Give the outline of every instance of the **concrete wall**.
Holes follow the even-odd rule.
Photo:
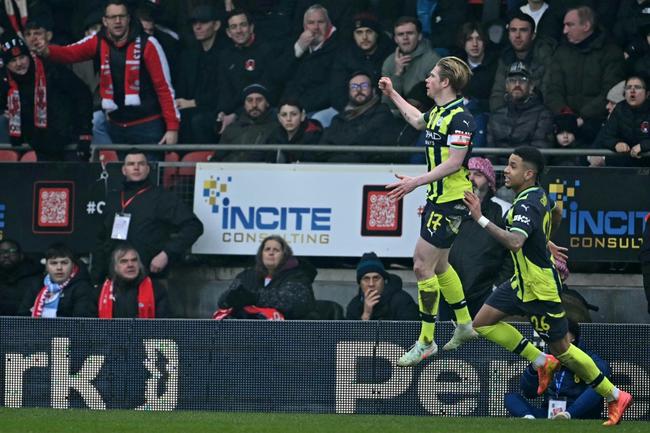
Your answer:
[[[647,304],[642,286],[642,279],[640,275],[622,274],[572,274],[567,281],[569,287],[576,290],[590,303],[600,307],[599,312],[590,312],[594,322],[622,323],[650,323],[650,316],[647,312]],[[216,308],[219,295],[227,289],[232,279],[243,268],[217,268],[205,266],[176,267],[169,277],[169,293],[172,309],[176,317],[210,318]],[[345,308],[358,289],[355,280],[355,271],[351,269],[319,269],[314,288],[316,298],[336,301]],[[405,288],[416,300],[417,291],[413,272],[409,270],[391,270],[390,272],[398,274],[403,279]]]

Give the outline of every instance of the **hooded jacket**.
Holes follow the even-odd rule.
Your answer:
[[[402,280],[398,275],[389,273],[388,278],[385,282],[384,289],[379,301],[374,307],[370,320],[419,320],[418,306],[410,295],[402,289]],[[360,320],[364,309],[364,294],[360,287],[359,292],[348,304],[346,314],[346,319],[351,320]]]

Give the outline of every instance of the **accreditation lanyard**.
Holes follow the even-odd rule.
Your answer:
[[[126,201],[124,199],[124,191],[121,192],[121,202],[122,214],[128,206],[132,203],[135,198],[145,192],[151,188],[152,187],[148,186],[139,190],[130,198]]]
[[[561,397],[559,395],[560,391],[564,376],[565,376],[566,370],[563,370],[562,369],[561,374],[557,375],[560,377],[556,379],[555,378],[556,390],[556,398],[557,398]]]

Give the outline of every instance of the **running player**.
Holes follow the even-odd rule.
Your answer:
[[[602,373],[590,357],[571,343],[568,333],[568,322],[560,298],[561,281],[551,255],[567,257],[562,252],[566,249],[559,248],[549,241],[553,229],[561,221],[561,211],[538,184],[539,175],[544,169],[544,160],[540,150],[525,146],[517,148],[511,155],[504,171],[505,185],[517,193],[513,205],[506,215],[506,230],[500,228],[481,214],[479,197],[471,191],[466,191],[464,201],[475,220],[510,251],[514,262],[515,273],[511,279],[498,287],[489,297],[474,319],[473,326],[480,335],[529,360],[537,370],[539,378],[538,395],[543,394],[561,363],[608,400],[608,420],[603,424],[609,426],[618,424],[624,411],[632,404],[632,396],[614,386]],[[552,355],[543,354],[514,327],[502,321],[507,315],[524,315],[528,317],[533,327],[548,344]]]
[[[457,325],[453,337],[442,349],[453,350],[464,342],[478,336],[472,327],[460,279],[448,261],[449,250],[457,233],[463,216],[467,214],[467,209],[462,201],[465,191],[471,191],[472,185],[468,178],[467,162],[470,155],[471,140],[475,129],[475,123],[471,114],[464,109],[462,92],[472,75],[467,63],[455,57],[446,57],[439,60],[426,79],[427,94],[437,105],[424,115],[396,92],[389,77],[382,77],[379,81],[379,88],[391,99],[406,121],[418,130],[426,130],[425,144],[426,148],[427,172],[417,177],[412,177],[396,174],[398,181],[387,186],[391,199],[399,200],[419,186],[428,185],[426,204],[421,220],[420,237],[417,241],[414,253],[414,270],[417,280],[419,309],[422,322],[419,340],[396,362],[399,367],[410,367],[437,353],[438,348],[434,340],[435,323],[438,310],[440,292],[454,309]]]

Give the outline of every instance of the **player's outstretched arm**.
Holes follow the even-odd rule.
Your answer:
[[[391,100],[399,110],[405,120],[417,130],[423,130],[426,125],[424,121],[422,112],[405,100],[394,88],[389,77],[382,77],[379,81],[379,87],[383,94],[389,97]]]

